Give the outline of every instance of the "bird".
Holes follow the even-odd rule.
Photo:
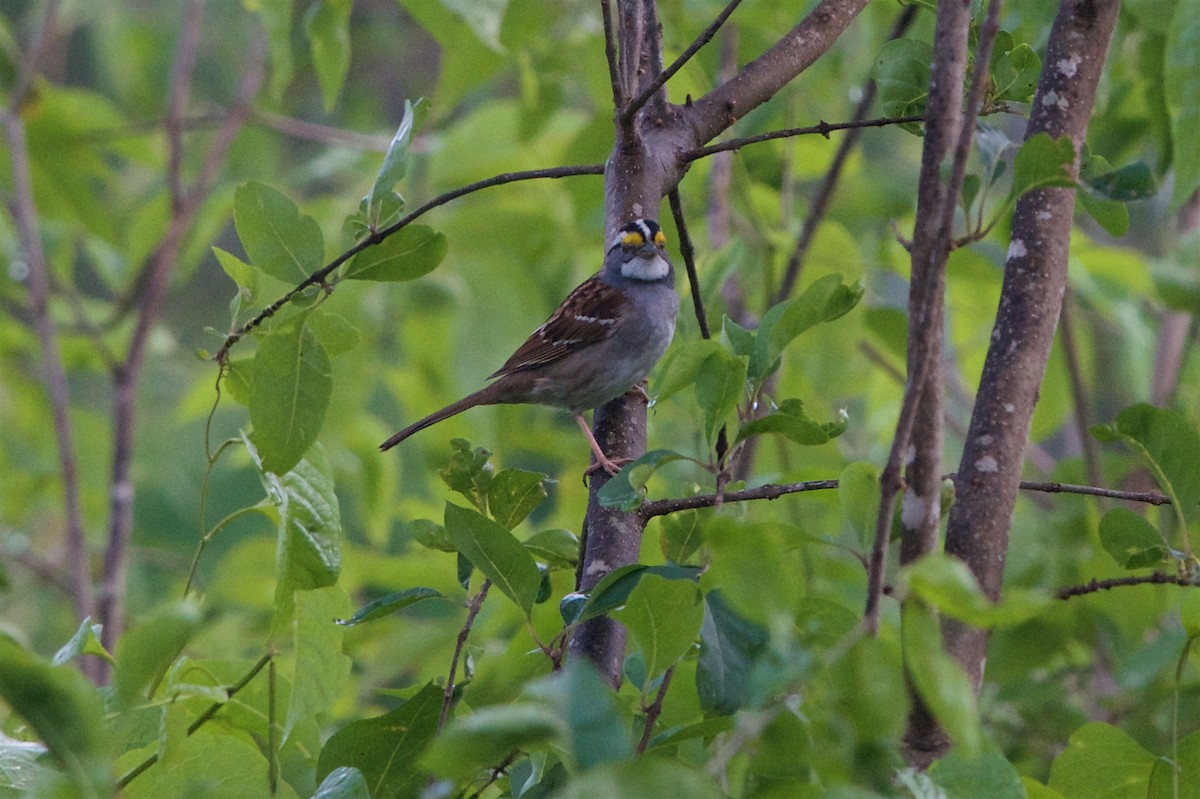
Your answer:
[[[611,240],[599,271],[575,288],[541,326],[489,378],[495,382],[401,429],[379,446],[384,452],[419,431],[476,406],[503,404],[537,404],[560,407],[569,410],[587,438],[597,466],[614,476],[621,466],[603,452],[583,415],[584,410],[601,406],[632,389],[636,389],[664,353],[673,336],[679,306],[674,269],[665,249],[666,239],[657,221],[637,218],[620,226]]]

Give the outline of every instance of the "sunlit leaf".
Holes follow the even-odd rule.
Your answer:
[[[388,237],[378,244],[368,248],[357,255],[345,269],[345,276],[350,279],[391,282],[412,280],[429,273],[441,263],[448,251],[448,242],[445,235],[425,225],[409,225]]]
[[[467,559],[499,589],[513,600],[528,616],[536,599],[541,578],[533,558],[525,547],[502,526],[473,510],[446,503],[445,512],[445,529],[458,550]]]
[[[1051,767],[1048,786],[1066,797],[1095,797],[1105,799],[1142,799],[1148,795],[1149,780],[1157,758],[1143,748],[1126,732],[1107,724],[1097,722],[1084,725],[1072,734],[1065,750],[1056,757]]]
[[[236,230],[251,263],[273,277],[292,283],[298,283],[322,266],[324,258],[324,240],[320,228],[312,217],[301,214],[295,204],[278,190],[256,181],[250,181],[239,186],[234,196],[234,218]]]
[[[545,474],[517,469],[505,469],[494,476],[488,489],[487,504],[492,517],[506,529],[511,530],[528,516],[547,496],[545,485],[548,478]]]
[[[1071,141],[1066,135],[1053,140],[1046,132],[1040,132],[1029,138],[1020,146],[1015,157],[1012,193],[1015,198],[1031,190],[1041,188],[1074,186],[1075,182],[1068,171],[1074,163],[1075,151]]]
[[[1101,518],[1099,530],[1100,541],[1105,550],[1124,568],[1135,569],[1159,565],[1170,558],[1170,551],[1161,533],[1143,517],[1126,508],[1112,508]]]

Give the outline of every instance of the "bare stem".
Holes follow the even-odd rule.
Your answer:
[[[444,691],[442,704],[436,729],[439,734],[444,729],[453,700],[456,673],[462,652],[477,616],[481,609],[491,584],[490,580],[485,579],[477,592],[468,605],[468,613],[463,625],[457,637]]]
[[[645,718],[642,734],[636,749],[638,755],[644,754],[652,736],[655,723],[661,715],[666,694],[676,668],[672,665],[664,674],[654,700],[649,707],[644,708]]]

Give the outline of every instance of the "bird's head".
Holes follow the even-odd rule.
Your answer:
[[[619,264],[619,271],[626,278],[649,281],[661,280],[671,274],[671,266],[664,247],[666,241],[665,236],[656,221],[647,219],[637,219],[622,225],[617,231],[608,250],[609,257],[616,257]]]

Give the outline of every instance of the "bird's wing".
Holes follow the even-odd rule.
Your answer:
[[[569,353],[604,340],[611,336],[629,304],[623,293],[593,276],[574,289],[547,321],[536,330],[490,378],[494,378],[539,367],[556,361]]]

